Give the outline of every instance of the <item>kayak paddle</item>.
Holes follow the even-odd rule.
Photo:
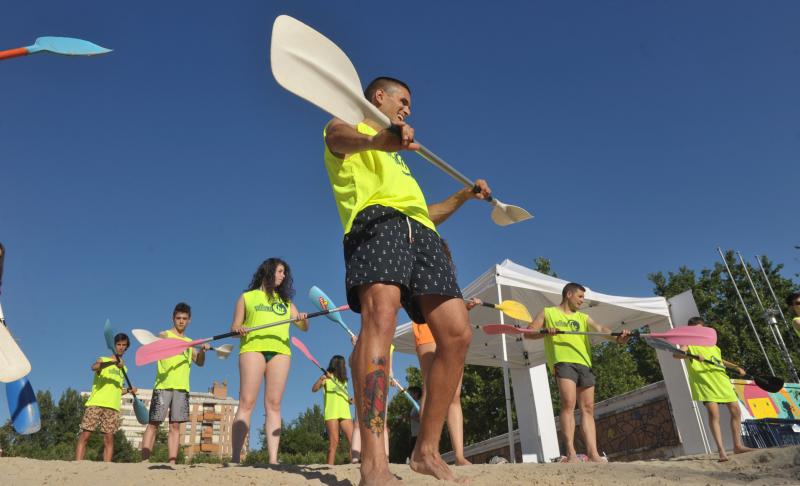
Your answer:
[[[532,317],[527,308],[520,302],[512,300],[505,300],[498,304],[482,302],[482,306],[493,308],[502,312],[512,318],[525,322],[532,322]]]
[[[651,333],[639,329],[631,331],[631,336],[651,337],[662,339],[677,345],[688,345],[711,346],[716,345],[716,332],[713,328],[697,326],[683,326],[660,333]],[[480,327],[487,335],[506,334],[549,334],[545,328],[538,331],[528,328],[521,328],[509,325],[499,324],[488,324]],[[571,334],[595,336],[620,336],[622,332],[613,332],[609,333],[599,332],[564,331],[559,330],[556,334]]]
[[[81,39],[62,37],[48,37],[40,37],[35,40],[34,44],[30,46],[0,51],[0,60],[12,58],[42,52],[49,52],[64,55],[73,55],[88,56],[102,54],[111,52],[111,50]]]
[[[313,304],[313,305],[322,310],[334,308],[334,304],[322,290],[318,286],[313,286],[309,291],[309,297]],[[350,336],[354,338],[355,334],[343,320],[338,312],[332,312],[325,317],[339,324]],[[418,403],[400,383],[393,377],[391,378],[395,386],[407,397],[418,412],[420,411],[420,407]]]
[[[274,77],[282,87],[351,125],[356,125],[368,118],[379,123],[386,129],[392,126],[390,120],[364,97],[359,77],[352,63],[345,53],[331,41],[315,30],[290,16],[282,15],[276,18],[273,26],[271,46],[271,66]],[[531,214],[521,207],[505,204],[489,196],[486,200],[494,206],[491,216],[496,225],[504,226],[532,218]],[[454,179],[468,187],[475,187],[474,182],[426,148],[420,145],[418,153]]]
[[[131,332],[140,344],[145,345],[163,339],[144,329],[133,329]],[[211,347],[210,349],[216,352],[219,359],[224,359],[228,358],[233,349],[233,345],[229,344],[227,344],[217,347]]]
[[[232,331],[226,333],[207,338],[192,341],[188,342],[176,339],[159,339],[158,341],[139,347],[136,353],[136,365],[141,366],[147,364],[182,353],[188,348],[216,340],[240,335]],[[245,328],[248,332],[290,323],[297,325],[300,329],[306,331],[299,324],[298,319],[292,318],[250,328]],[[308,314],[306,318],[311,318],[337,311],[349,310],[349,306],[345,305],[334,309]]]
[[[747,375],[751,376],[758,387],[770,393],[778,393],[784,386],[784,382],[781,378],[770,375],[762,375],[751,370],[745,369],[735,363],[724,360],[720,362],[715,359],[711,360],[703,359],[696,355],[683,350],[659,339],[646,338],[645,342],[653,348],[688,357],[703,362],[708,363],[722,369],[727,369],[736,370],[740,368],[744,369]]]
[[[31,370],[31,364],[11,334],[6,325],[1,305],[0,308],[0,382],[9,383],[19,380],[29,374]]]
[[[310,352],[306,346],[296,337],[292,335],[291,340],[292,344],[297,348],[312,362],[328,377],[328,371],[323,368],[320,364]],[[334,384],[336,384],[340,389],[344,391],[346,395],[350,398],[348,389],[342,385],[334,380]]]
[[[135,393],[131,392],[133,399],[133,406],[136,418],[139,423],[143,425],[149,423],[149,412],[147,406],[137,397]],[[107,319],[104,326],[104,335],[107,346],[117,359],[118,361],[121,357],[116,354],[116,348],[114,340],[115,334],[109,319]],[[118,369],[120,369],[130,389],[134,388],[133,387],[124,367]]]

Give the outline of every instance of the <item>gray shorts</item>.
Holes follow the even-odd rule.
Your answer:
[[[591,368],[581,364],[566,362],[555,363],[554,369],[556,377],[561,378],[568,379],[576,383],[576,386],[580,388],[589,388],[595,386],[596,380]]]
[[[169,410],[169,422],[174,423],[185,422],[189,421],[189,393],[183,390],[165,389],[155,389],[152,398],[150,405],[149,422],[162,423],[165,419]]]

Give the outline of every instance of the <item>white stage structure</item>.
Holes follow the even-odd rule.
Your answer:
[[[509,375],[514,388],[513,400],[516,411],[523,462],[547,462],[560,456],[555,421],[549,388],[543,340],[524,340],[516,336],[488,336],[479,329],[479,325],[491,323],[524,324],[504,316],[501,312],[487,307],[477,307],[470,312],[473,335],[466,360],[467,364],[500,367],[504,369],[506,407],[509,420],[509,445],[512,462],[516,456],[510,416],[512,398],[509,385]],[[671,329],[673,322],[684,326],[690,316],[699,315],[690,291],[675,297],[668,302],[662,297],[637,298],[616,296],[599,293],[584,285],[587,289],[583,310],[597,322],[616,330],[635,329],[648,324],[653,332]],[[568,281],[546,275],[505,259],[501,264],[492,267],[463,290],[465,298],[477,297],[486,302],[498,302],[509,299],[523,303],[535,317],[545,306],[559,305],[561,298],[561,291]],[[703,427],[703,418],[697,405],[691,398],[684,362],[659,351],[658,357],[667,387],[675,421],[685,454],[710,453],[709,443]],[[414,337],[410,322],[397,327],[394,342],[397,351],[415,355]]]

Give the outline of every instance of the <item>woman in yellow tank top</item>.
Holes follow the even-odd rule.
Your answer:
[[[241,335],[239,361],[240,381],[239,404],[232,429],[232,462],[239,462],[242,448],[250,428],[250,419],[262,381],[265,381],[264,403],[266,414],[265,433],[270,464],[277,464],[281,425],[281,402],[290,367],[289,331],[290,323],[250,332],[248,328],[292,318],[304,322],[307,329],[306,314],[299,312],[291,300],[294,295],[293,282],[290,268],[286,262],[277,258],[269,258],[262,263],[255,273],[248,288],[237,300],[231,330]]]
[[[327,457],[327,464],[331,465],[335,464],[335,457],[338,446],[340,429],[345,434],[349,447],[352,443],[353,425],[350,409],[352,399],[349,395],[347,374],[344,356],[336,355],[331,358],[326,374],[320,377],[312,386],[312,392],[316,392],[320,389],[324,389],[324,416],[329,442]]]

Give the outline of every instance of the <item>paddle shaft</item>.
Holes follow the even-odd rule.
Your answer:
[[[251,328],[244,328],[249,332],[294,322],[301,319],[291,318],[285,320],[253,327]],[[232,331],[230,332],[218,335],[192,343],[192,346],[226,338],[241,335],[237,332]],[[307,319],[335,312],[348,310],[349,306],[345,305],[340,307],[307,314],[306,319]]]
[[[133,386],[124,368],[125,367],[120,367],[120,369],[128,385],[129,389],[133,389]],[[114,354],[115,358],[119,361],[121,357],[115,353]],[[137,399],[136,394],[131,391],[131,394]]]
[[[18,48],[0,51],[0,60],[23,56],[24,56],[30,53],[27,47]]]

